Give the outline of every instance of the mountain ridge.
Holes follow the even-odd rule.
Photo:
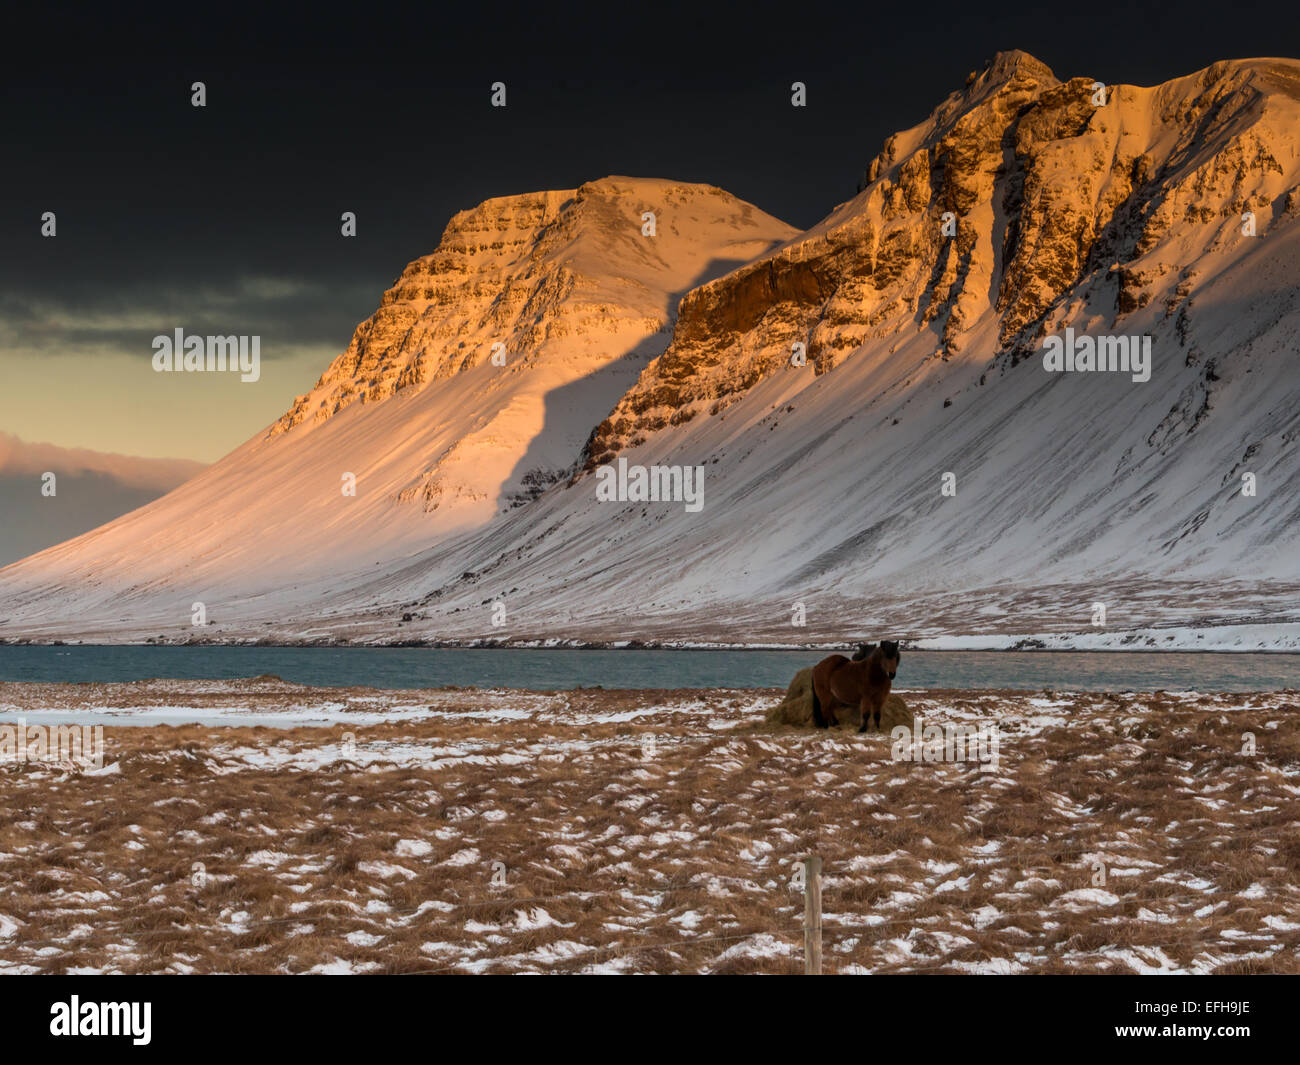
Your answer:
[[[1297,457],[1300,398],[1286,359],[1300,327],[1300,164],[1292,131],[1300,119],[1300,63],[1279,59],[1225,61],[1155,87],[1107,86],[1100,105],[1092,78],[1061,79],[1031,55],[1002,52],[920,123],[886,140],[857,195],[800,234],[745,204],[722,213],[753,240],[703,239],[700,247],[765,245],[743,259],[710,259],[714,276],[658,287],[663,310],[642,300],[658,251],[640,231],[640,212],[686,187],[699,204],[742,203],[711,187],[613,177],[572,190],[499,198],[452,218],[453,246],[410,263],[344,353],[278,423],[226,461],[229,491],[243,462],[284,440],[405,451],[403,475],[366,476],[365,520],[327,518],[376,538],[352,551],[243,513],[240,528],[278,531],[312,548],[253,576],[200,566],[184,584],[229,604],[218,638],[518,640],[536,642],[617,638],[706,642],[809,642],[889,631],[925,640],[972,633],[1088,632],[1092,604],[1108,603],[1111,629],[1135,633],[1243,623],[1294,625]],[[568,404],[572,375],[528,392],[551,438],[532,421],[507,442],[493,426],[504,381],[538,372],[545,345],[610,319],[608,305],[623,307],[618,381]],[[0,574],[0,635],[69,632],[67,621],[44,622],[43,610],[86,610],[78,550],[54,550]],[[616,458],[701,466],[710,477],[705,511],[594,502],[592,470]],[[1039,356],[1044,338],[1067,331],[1151,337],[1153,380],[1045,373]],[[123,599],[135,614],[112,631],[191,639],[149,593]],[[437,392],[463,380],[480,420],[439,436]],[[519,364],[493,374],[488,339],[499,337]],[[502,233],[475,229],[491,214],[519,209]],[[473,471],[502,452],[510,461],[482,480]],[[1259,477],[1259,496],[1235,491],[1243,472]],[[621,205],[604,225],[607,191],[623,187]],[[183,600],[176,573],[153,572]],[[510,620],[498,627],[488,607],[500,603]],[[954,476],[955,496],[940,494],[943,474]],[[594,360],[610,367],[607,333]]]

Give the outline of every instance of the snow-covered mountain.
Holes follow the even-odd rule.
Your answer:
[[[1091,640],[1206,646],[1205,626],[1222,626],[1226,646],[1299,644],[1300,386],[1294,354],[1300,327],[1300,62],[1280,59],[1229,61],[1153,88],[1059,80],[1035,58],[1004,52],[918,126],[891,137],[866,171],[861,192],[802,235],[713,188],[607,178],[576,191],[494,200],[453,220],[437,252],[410,265],[318,385],[270,430],[158,504],[0,572],[0,636],[190,636],[189,603],[208,602],[217,638],[628,640],[800,643],[888,633],[919,638],[1081,632]],[[598,502],[599,468],[617,462],[703,467],[704,503]],[[1047,372],[1043,345],[1064,335],[1150,338],[1150,380],[1127,373]],[[343,473],[357,474],[357,498],[339,496]],[[656,212],[657,235],[642,235],[643,212]],[[505,344],[504,368],[489,359],[495,342]]]
[[[343,353],[283,418],[174,493],[121,519],[6,570],[0,578],[0,634],[64,631],[67,625],[136,636],[190,630],[191,604],[202,601],[216,624],[257,616],[258,632],[275,625],[290,602],[307,618],[352,570],[367,573],[462,531],[477,529],[569,474],[593,428],[669,341],[677,304],[686,290],[756,256],[797,231],[717,188],[658,180],[610,178],[570,190],[497,198],[452,218],[436,251],[409,264]],[[654,236],[645,236],[647,211],[654,214]]]

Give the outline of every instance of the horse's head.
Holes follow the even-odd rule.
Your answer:
[[[881,663],[882,667],[891,680],[895,677],[900,659],[899,644],[895,641],[882,640],[880,644]]]

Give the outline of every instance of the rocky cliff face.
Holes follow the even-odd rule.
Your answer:
[[[666,346],[678,298],[694,284],[749,259],[795,231],[719,189],[707,186],[624,178],[606,178],[575,189],[497,198],[454,216],[435,251],[408,264],[371,317],[359,325],[347,349],[269,431],[274,436],[305,422],[322,422],[355,402],[371,403],[463,373],[489,360],[496,343],[507,365],[525,366],[543,359],[555,343],[586,337],[593,345],[611,337],[647,352]],[[655,214],[655,235],[643,235],[643,213]],[[610,360],[626,352],[612,345],[603,353]]]
[[[474,413],[475,423],[413,471],[395,495],[399,502],[419,504],[425,511],[488,504],[521,505],[569,473],[589,432],[650,360],[667,346],[682,293],[794,235],[794,230],[715,187],[631,178],[609,178],[569,190],[492,199],[451,219],[435,252],[410,263],[383,297],[378,311],[358,327],[348,348],[269,431],[271,437],[327,421],[354,403],[372,404],[432,387],[464,393],[462,407]],[[654,233],[646,233],[645,213],[654,215]]]
[[[513,338],[522,310],[531,302],[561,305],[572,292],[575,278],[562,262],[545,262],[536,272],[527,269],[531,251],[577,230],[583,211],[573,200],[581,194],[584,208],[596,186],[574,191],[543,192],[491,200],[452,217],[435,252],[411,262],[382,297],[377,311],[358,326],[346,351],[329,366],[310,393],[298,397],[290,410],[269,429],[271,436],[286,432],[305,421],[322,422],[354,402],[377,402],[402,390],[474,365],[490,355],[478,342],[490,337]]]
[[[863,190],[812,230],[732,274],[696,289],[685,298],[672,344],[594,433],[587,452],[588,469],[663,427],[718,414],[761,380],[789,370],[795,343],[802,344],[816,373],[826,374],[857,351],[923,336],[940,363],[961,355],[997,367],[1036,350],[1046,329],[1081,320],[1083,306],[1113,323],[1152,300],[1167,274],[1183,271],[1168,310],[1176,315],[1193,285],[1198,257],[1239,237],[1242,213],[1253,210],[1260,232],[1300,203],[1290,120],[1300,78],[1296,63],[1270,60],[1223,63],[1151,90],[1122,85],[1100,88],[1086,76],[1060,82],[1045,65],[1022,52],[1002,53],[920,125],[891,138],[867,169]]]

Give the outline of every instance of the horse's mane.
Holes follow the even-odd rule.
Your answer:
[[[852,656],[852,660],[859,661],[866,659],[876,648],[875,644],[860,643],[858,649]]]

